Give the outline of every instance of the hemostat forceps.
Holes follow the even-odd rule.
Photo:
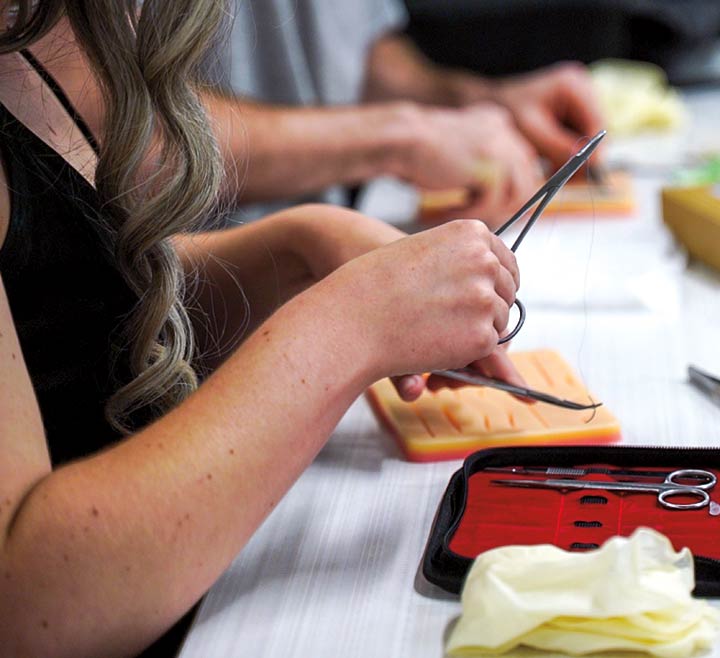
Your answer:
[[[603,129],[595,135],[586,145],[575,154],[558,170],[545,183],[512,217],[496,230],[495,235],[499,236],[512,226],[531,208],[537,203],[537,206],[511,247],[511,251],[515,252],[529,231],[555,195],[590,157],[606,133]],[[514,303],[518,309],[520,316],[515,328],[508,334],[500,339],[497,343],[502,344],[509,341],[517,334],[524,324],[526,313],[524,305],[517,298]]]
[[[603,129],[595,135],[587,144],[576,153],[540,187],[536,193],[509,219],[494,234],[499,236],[512,226],[534,206],[537,205],[511,247],[511,251],[515,252],[529,231],[555,195],[590,157],[606,133]],[[583,404],[561,399],[541,392],[515,386],[496,379],[485,377],[470,368],[436,371],[434,374],[471,384],[491,387],[565,408],[577,410],[595,409],[602,404]],[[498,344],[506,343],[516,336],[524,324],[526,315],[525,307],[517,297],[513,304],[518,307],[519,315],[518,322],[512,331],[498,341]]]

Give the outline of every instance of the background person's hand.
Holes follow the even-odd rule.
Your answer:
[[[603,128],[603,119],[588,70],[583,65],[574,63],[561,63],[526,75],[509,78],[498,84],[497,100],[510,110],[519,128],[541,155],[549,159],[553,167],[560,167],[579,147],[578,140],[584,137],[591,137]]]
[[[459,189],[468,191],[468,205],[454,211],[456,216],[479,218],[495,227],[519,208],[541,183],[541,171],[536,151],[516,128],[508,111],[493,103],[482,103],[458,109],[416,106],[408,110],[408,124],[411,138],[397,172],[399,176],[422,189],[431,190]]]

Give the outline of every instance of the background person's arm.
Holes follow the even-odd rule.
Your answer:
[[[534,151],[513,126],[507,111],[494,104],[475,104],[461,109],[427,106],[400,100],[356,106],[324,108],[283,108],[250,101],[207,94],[205,98],[226,160],[231,199],[244,202],[293,197],[322,189],[332,184],[357,184],[382,175],[391,175],[427,189],[465,188],[473,192],[471,205],[461,211],[462,216],[492,220],[501,219],[516,210],[539,183],[540,175]]]
[[[207,91],[203,95],[225,159],[228,174],[227,197],[233,204],[278,199],[290,199],[338,184],[356,184],[383,175],[396,176],[421,187],[433,189],[464,188],[473,191],[473,203],[461,212],[464,216],[498,220],[515,210],[538,183],[535,155],[512,125],[503,109],[487,104],[458,109],[424,106],[402,100],[348,107],[306,108],[279,107]],[[63,22],[33,47],[33,52],[55,77],[96,136],[102,134],[102,102],[99,89],[67,23]]]

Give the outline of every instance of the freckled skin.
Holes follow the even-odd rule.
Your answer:
[[[96,517],[99,516],[99,510],[95,507],[93,507],[92,510],[92,515]]]
[[[230,455],[234,455],[235,453],[234,449],[231,449],[228,451]]]
[[[212,474],[210,473],[208,473],[206,477],[208,481],[212,479]]]

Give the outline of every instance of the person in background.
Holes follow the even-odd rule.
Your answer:
[[[540,156],[555,168],[571,156],[581,137],[593,135],[604,126],[586,67],[575,63],[563,63],[522,76],[492,80],[464,71],[438,67],[425,58],[401,31],[407,19],[402,0],[235,0],[235,18],[224,63],[244,129],[228,138],[247,142],[249,169],[240,170],[243,181],[241,202],[319,198],[337,203],[347,203],[347,195],[341,186],[354,185],[380,175],[391,175],[427,189],[467,188],[472,203],[461,214],[497,222],[517,209],[541,182]],[[246,208],[237,216],[248,219],[277,205]]]
[[[3,658],[110,658],[137,654],[173,626],[222,573],[322,446],[351,403],[375,380],[392,375],[402,398],[415,399],[427,384],[418,373],[473,364],[484,372],[523,385],[499,342],[520,281],[514,255],[480,220],[457,220],[413,236],[349,210],[321,205],[296,207],[248,225],[203,233],[202,221],[216,213],[221,193],[227,200],[241,196],[234,167],[241,158],[222,104],[197,81],[198,67],[227,8],[218,0],[146,0],[139,11],[135,0],[0,0],[0,549],[0,645]],[[251,181],[262,162],[251,158],[247,174]],[[288,143],[287,158],[296,158],[295,145]]]

